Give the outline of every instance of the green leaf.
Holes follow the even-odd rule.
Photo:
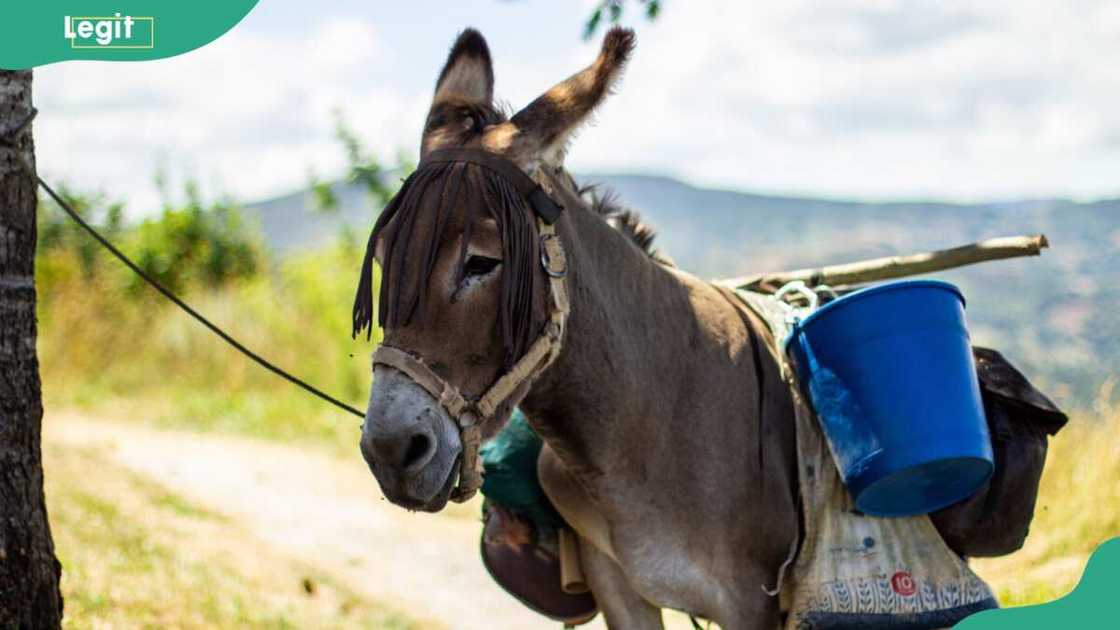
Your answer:
[[[310,189],[312,200],[314,210],[323,213],[336,213],[339,207],[339,200],[330,183],[319,181],[313,184]]]
[[[602,5],[591,14],[586,24],[583,35],[584,40],[589,39],[593,36],[601,21],[602,15]]]

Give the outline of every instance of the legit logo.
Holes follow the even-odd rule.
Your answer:
[[[149,49],[154,47],[154,17],[142,17],[124,16],[117,13],[110,17],[65,16],[64,37],[70,41],[71,48],[88,48],[119,49],[138,48]]]

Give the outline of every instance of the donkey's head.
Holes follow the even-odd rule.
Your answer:
[[[480,422],[484,435],[501,426],[532,383],[521,379],[508,395],[485,405],[497,382],[522,360],[550,323],[550,279],[541,263],[542,241],[533,201],[525,193],[526,175],[543,168],[560,169],[567,141],[614,85],[635,42],[631,31],[616,28],[607,34],[599,56],[591,66],[558,84],[509,119],[493,105],[493,73],[488,45],[477,31],[469,29],[458,37],[440,74],[422,136],[420,165],[379,217],[371,235],[354,310],[355,334],[371,323],[373,309],[371,291],[374,258],[383,270],[377,314],[384,331],[383,349],[375,353],[372,390],[361,439],[361,451],[387,498],[405,508],[438,511],[446,504],[455,487],[464,448],[461,426]],[[473,149],[477,159],[437,159],[451,149]],[[514,172],[486,164],[492,155]],[[441,389],[462,397],[451,404]],[[397,360],[380,360],[389,351]],[[463,401],[468,410],[457,416]]]

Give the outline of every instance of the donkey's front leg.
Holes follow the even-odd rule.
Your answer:
[[[612,559],[600,552],[586,541],[581,541],[580,552],[584,573],[588,583],[605,618],[608,627],[612,630],[663,630],[661,610],[641,597],[635,592],[618,566]]]

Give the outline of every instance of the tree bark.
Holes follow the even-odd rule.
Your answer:
[[[61,567],[56,558],[46,513],[40,443],[43,410],[36,346],[37,335],[34,260],[36,241],[36,181],[20,164],[19,155],[30,165],[34,165],[34,147],[29,129],[16,138],[15,148],[0,147],[0,630],[58,628],[61,622],[62,602],[59,586]],[[0,71],[0,135],[24,119],[31,110],[31,71]]]

